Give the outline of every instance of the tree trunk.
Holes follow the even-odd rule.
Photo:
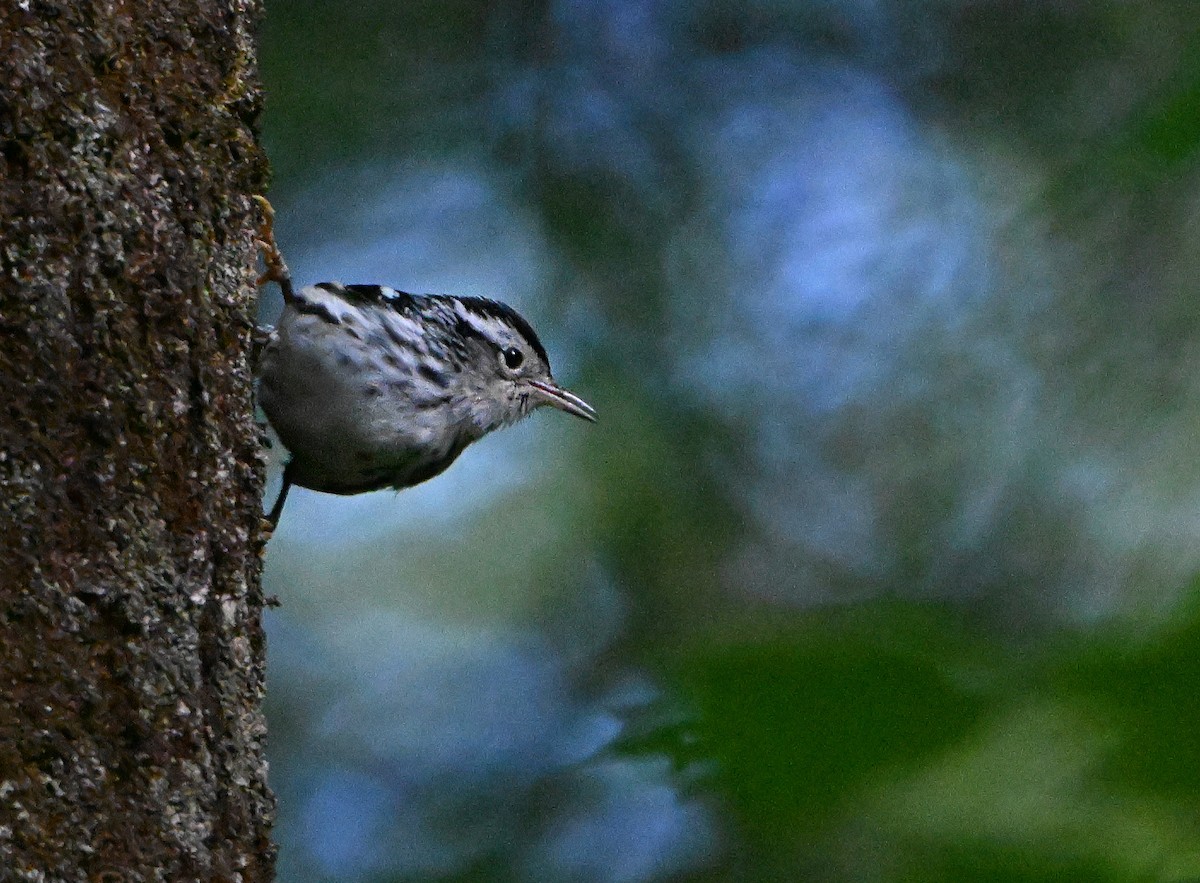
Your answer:
[[[252,35],[259,13],[258,0],[174,0],[164,3],[105,0],[4,0],[0,22],[0,881],[269,880],[274,859],[269,834],[273,802],[265,782],[260,498],[262,475],[248,358],[253,331],[254,211],[247,195],[265,188],[265,162],[255,131],[261,100]]]

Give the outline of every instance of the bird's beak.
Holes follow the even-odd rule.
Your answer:
[[[546,404],[591,422],[596,422],[596,411],[578,396],[550,382],[534,381],[529,381],[530,386],[534,388],[540,395],[540,404]]]

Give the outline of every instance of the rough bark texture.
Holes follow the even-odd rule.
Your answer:
[[[265,162],[254,131],[261,103],[252,36],[259,13],[257,0],[178,0],[132,4],[114,0],[6,0],[0,8],[0,880],[268,880],[272,871],[272,799],[265,783],[259,513],[261,474],[248,357],[252,333],[254,212],[247,195],[265,188]]]

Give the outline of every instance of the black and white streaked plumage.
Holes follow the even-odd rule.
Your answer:
[[[554,383],[545,349],[530,324],[506,304],[482,298],[408,294],[385,286],[323,283],[295,291],[273,240],[268,211],[262,243],[268,270],[261,281],[279,281],[286,305],[258,364],[259,402],[289,455],[282,491],[270,516],[276,520],[290,484],[339,495],[416,485],[444,471],[468,445],[492,431],[512,424],[545,404],[594,422],[596,413],[586,402]]]

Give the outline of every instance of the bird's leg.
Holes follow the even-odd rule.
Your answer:
[[[260,286],[273,281],[279,284],[285,303],[291,303],[295,300],[293,284],[286,264],[274,238],[274,208],[263,195],[254,195],[253,199],[257,202],[262,212],[262,219],[255,242],[262,254],[265,272],[256,280],[256,285]],[[292,483],[291,472],[291,461],[284,467],[281,487],[272,508],[266,517],[273,533],[278,523]],[[261,329],[263,333],[261,340],[256,340],[257,347],[260,351],[271,332],[267,329]]]
[[[273,229],[274,223],[274,208],[264,196],[255,194],[252,198],[259,204],[264,219],[258,229],[258,237],[255,241],[262,253],[265,271],[255,282],[260,286],[273,281],[279,284],[286,303],[294,302],[294,289],[287,266],[275,241]]]
[[[276,527],[289,491],[292,484],[291,473],[291,463],[289,462],[284,468],[282,478],[282,484],[276,500],[270,512],[267,517],[272,533],[273,533]]]

